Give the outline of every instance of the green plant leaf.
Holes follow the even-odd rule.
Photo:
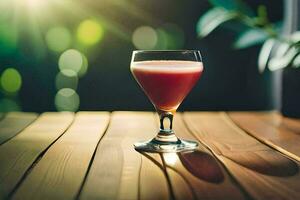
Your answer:
[[[290,44],[286,42],[283,42],[279,43],[276,47],[276,51],[274,52],[274,56],[277,57],[281,57],[285,55],[290,48]]]
[[[268,68],[272,71],[273,71],[284,68],[289,66],[295,58],[298,53],[299,53],[297,49],[295,47],[291,46],[285,54],[281,56],[276,56],[270,59],[269,63],[268,64]]]
[[[237,49],[241,49],[256,45],[263,43],[267,38],[268,40],[268,35],[263,31],[259,29],[250,29],[246,31],[239,35],[233,46]]]
[[[300,45],[299,47],[300,43],[300,31],[297,31],[292,34],[290,39],[293,44],[292,45],[298,52],[297,51],[298,55],[295,56],[293,61],[292,63],[292,67],[299,68],[300,66]]]
[[[222,8],[218,7],[211,9],[201,16],[197,24],[196,29],[197,32],[199,37],[205,37],[220,25],[225,22],[233,19],[237,17],[238,16],[236,12],[230,11],[228,11]]]
[[[298,68],[300,67],[300,54],[298,54],[294,59],[292,65],[293,67]]]
[[[267,65],[271,52],[275,44],[276,40],[274,39],[269,39],[265,41],[260,51],[258,58],[258,68],[260,73],[262,73],[265,69]]]
[[[297,31],[293,33],[290,37],[291,42],[296,43],[300,42],[300,31]]]
[[[227,10],[234,11],[238,11],[249,16],[253,16],[255,15],[253,11],[246,3],[241,0],[209,0],[210,3],[216,7],[222,7]]]

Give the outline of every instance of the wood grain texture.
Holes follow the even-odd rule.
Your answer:
[[[150,163],[141,156],[143,155],[133,149],[133,142],[153,138],[157,130],[157,126],[154,115],[153,113],[139,112],[114,112],[112,115],[110,125],[104,137],[101,141],[97,149],[94,160],[79,198],[82,199],[139,199],[139,196],[148,193],[148,199],[159,198],[157,199],[164,198],[169,196],[168,191],[164,189],[151,187],[159,180],[158,185],[163,185],[165,188],[165,180],[162,175],[163,173],[157,166]],[[148,182],[147,184],[140,184],[140,181],[143,183]],[[140,180],[140,174],[144,177]],[[151,174],[151,176],[147,176],[146,174]],[[150,189],[152,193],[149,193]]]
[[[36,119],[38,115],[34,113],[10,112],[12,113],[7,113],[3,120],[0,121],[0,145],[4,143],[15,136],[16,135],[22,130],[30,124]]]
[[[281,154],[266,146],[247,134],[233,123],[227,115],[226,113],[184,113],[184,120],[189,128],[197,138],[209,148],[214,154],[226,167],[235,178],[254,199],[300,199],[300,183],[299,164],[289,159]]]
[[[174,193],[175,199],[230,199],[245,199],[244,195],[230,177],[226,171],[214,156],[200,143],[198,148],[195,152],[168,153],[162,154],[163,159],[168,175],[170,178]],[[174,129],[177,136],[184,139],[197,140],[187,129],[183,121],[180,112],[175,116],[174,125]]]
[[[19,182],[22,178],[26,172],[32,165],[43,151],[60,136],[61,136],[71,123],[73,119],[73,113],[44,113],[33,123],[26,128],[20,133],[16,136],[7,142],[0,146],[0,159],[1,163],[0,168],[0,199],[8,196],[9,194]]]
[[[283,117],[277,112],[230,112],[229,115],[232,120],[240,127],[259,140],[264,143],[300,162],[300,120]]]
[[[31,171],[14,195],[12,199],[64,199],[62,200],[74,199],[78,193],[83,182],[94,152],[99,140],[103,135],[109,122],[109,112],[80,112],[76,114],[74,122],[62,137],[54,144],[51,147]]]
[[[140,194],[138,199],[152,200],[153,199],[171,199],[171,197],[172,187],[170,183],[168,183],[168,178],[166,175],[166,171],[163,165],[162,160],[160,155],[156,153],[141,153],[143,154],[142,159],[142,163],[140,172],[139,191],[140,189],[139,194]]]

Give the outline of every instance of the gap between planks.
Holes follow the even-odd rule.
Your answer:
[[[300,119],[293,119],[281,116],[279,113],[275,112],[230,112],[228,115],[240,128],[245,130],[249,134],[263,143],[292,158],[300,162]]]
[[[6,142],[15,136],[19,133],[25,128],[37,119],[38,115],[35,113],[30,113],[14,112],[10,112],[5,115],[1,121],[0,119],[0,145]]]
[[[174,153],[166,153],[162,154],[163,162],[165,163],[167,172],[168,173],[174,188],[174,193],[175,199],[245,199],[249,196],[244,193],[219,162],[207,148],[200,142],[198,147],[195,151]],[[181,113],[177,113],[174,119],[174,131],[179,138],[191,140],[198,140],[191,133],[184,122]]]
[[[231,121],[229,117],[223,112],[218,113],[200,112],[195,112],[193,113],[185,113],[184,118],[185,122],[194,135],[211,150],[214,154],[224,165],[233,176],[252,197],[256,199],[264,199],[268,198],[273,199],[300,199],[300,184],[299,163],[292,161],[269,147],[261,143],[254,138],[250,136]]]
[[[16,136],[7,142],[0,146],[0,158],[1,162],[0,169],[0,198],[7,198],[8,196],[22,179],[26,172],[46,149],[56,140],[60,137],[73,121],[73,114],[65,112],[66,113],[45,113],[39,116],[39,118],[33,123],[27,127]]]
[[[113,197],[124,198],[133,196],[137,198],[140,197],[145,197],[153,195],[159,195],[157,197],[164,197],[164,199],[167,197],[173,197],[168,190],[168,184],[160,167],[156,165],[146,157],[139,155],[139,153],[131,150],[133,149],[132,143],[135,141],[153,137],[157,131],[157,127],[153,113],[147,113],[117,112],[112,115],[116,115],[115,118],[120,122],[114,122],[117,127],[111,127],[107,130],[109,134],[109,138],[104,137],[99,144],[97,151],[95,155],[94,161],[91,166],[90,170],[86,177],[86,181],[82,188],[82,192],[79,197],[83,199],[87,198],[84,193],[87,189],[86,188],[89,181],[91,182],[90,177],[92,173],[98,174],[92,171],[97,169],[96,164],[102,161],[100,157],[102,149],[108,148],[107,145],[115,144],[118,149],[116,154],[120,157],[123,164],[124,163],[121,167],[121,171],[119,175],[113,174],[111,178],[120,177],[116,180],[122,180],[119,185],[116,184],[117,189],[115,194],[109,194]],[[185,154],[179,156],[178,154],[170,157],[163,155],[162,160],[164,161],[167,175],[172,179],[171,183],[174,194],[173,195],[178,199],[185,199],[186,197],[190,197],[196,198],[200,195],[208,195],[204,193],[206,192],[196,191],[192,192],[192,196],[190,196],[191,192],[191,187],[195,187],[199,183],[189,186],[186,181],[183,177],[177,174],[181,173],[186,174],[187,178],[190,176],[194,178],[188,178],[194,182],[199,182],[199,180],[207,184],[214,184],[212,180],[218,180],[218,178],[214,178],[213,172],[210,176],[212,177],[205,177],[205,174],[201,174],[201,171],[206,171],[205,168],[201,169],[200,172],[191,172],[193,167],[194,166],[187,167],[190,159],[193,158],[192,160],[201,161],[199,165],[202,163],[206,163],[209,166],[215,166],[214,168],[217,168],[213,161],[207,154],[206,156],[206,150],[201,149],[203,155],[193,155]],[[210,145],[207,145],[207,141],[203,142],[203,138],[199,140],[208,146],[207,147],[213,151],[217,158],[221,160],[221,161],[233,175],[239,183],[240,181],[232,171],[234,169],[245,171],[243,164],[245,165],[245,163],[240,163],[236,164],[237,159],[232,156],[229,160],[225,158],[221,159],[224,153],[230,155],[226,150],[226,144],[225,147],[219,144],[210,143]],[[135,167],[132,168],[132,163],[135,159],[131,160],[130,157],[140,157],[139,165],[137,175],[136,174],[131,178],[132,171]],[[181,121],[174,122],[175,127],[175,131],[177,131],[179,136],[185,138],[189,137],[192,139],[194,138],[189,136],[185,132],[183,127],[176,128],[176,124],[182,126],[180,125]],[[114,166],[120,162],[120,160],[114,161],[111,160],[114,153],[110,154],[112,149],[108,149],[107,153],[109,159],[105,166],[108,167]],[[159,182],[156,180],[165,180],[160,182],[159,188],[162,191],[155,193],[153,192],[152,183]],[[238,129],[227,121],[227,125],[224,127],[231,126],[232,132],[239,132]],[[253,196],[254,191],[249,191],[249,186],[243,182],[243,187]],[[132,189],[127,191],[126,184],[138,186],[135,190],[133,186]],[[143,128],[147,128],[143,130],[149,130],[145,135],[143,131],[138,131],[137,127]],[[144,126],[139,120],[146,120],[146,122],[151,123]],[[262,149],[255,147],[256,152],[265,151],[262,147]],[[175,169],[177,170],[172,169],[172,159],[175,160]],[[144,173],[150,170],[154,175],[147,177],[148,173]],[[194,128],[191,128],[188,126],[192,131],[194,133],[200,131]],[[156,156],[155,160],[158,160],[158,163],[163,164],[160,159]],[[119,135],[115,135],[115,134],[124,132],[128,134]],[[237,195],[239,193],[233,189],[233,194]],[[240,147],[236,147],[238,153],[241,150]],[[253,147],[246,147],[247,151]],[[238,138],[243,137],[236,133]],[[222,122],[220,126],[225,126]],[[130,158],[125,158],[128,154]],[[95,182],[99,181],[96,177]],[[217,136],[216,140],[217,142],[219,138]],[[177,183],[178,184],[183,187],[178,187]],[[181,118],[176,116],[175,119]],[[254,175],[258,176],[257,173],[254,173]],[[120,167],[116,167],[117,171]],[[265,171],[258,173],[266,173]],[[112,180],[108,180],[109,184]],[[226,122],[225,118],[220,121],[225,120]],[[211,128],[215,128],[213,125]],[[212,171],[218,171],[217,169]],[[181,189],[184,192],[180,192]],[[275,173],[280,173],[278,172],[272,172]],[[198,138],[200,136],[195,136]],[[281,169],[279,166],[279,171]],[[139,189],[142,191],[137,191]],[[245,133],[240,134],[244,135]],[[197,124],[199,123],[197,120]],[[224,164],[225,162],[228,164]],[[149,115],[146,117],[144,116]],[[289,170],[289,163],[288,166]]]
[[[60,139],[53,144],[31,171],[13,195],[11,199],[74,199],[78,193],[85,177],[97,144],[103,135],[109,122],[109,112],[78,112],[76,115],[73,123]]]
[[[227,173],[218,162],[210,153],[210,152],[199,147],[197,155],[186,152],[185,154],[170,154],[140,153],[135,151],[133,147],[133,143],[140,140],[150,139],[154,137],[158,129],[157,118],[152,113],[130,112],[114,112],[111,118],[111,122],[105,135],[99,144],[94,160],[80,194],[78,199],[197,199],[201,198],[210,199],[245,199],[245,196],[231,179]],[[182,137],[193,138],[189,134],[182,121],[179,114],[174,125]],[[197,169],[202,162],[206,165]],[[187,163],[192,161],[192,166],[188,167]],[[205,173],[210,170],[208,177]],[[196,164],[193,165],[194,160]],[[209,168],[214,167],[212,170]]]
[[[154,164],[148,159],[138,152],[133,149],[133,142],[141,140],[150,139],[157,130],[154,114],[150,112],[113,112],[111,118],[111,122],[104,137],[99,144],[97,148],[93,163],[88,174],[78,199],[139,199],[143,197],[150,199],[169,199],[169,194],[163,172],[158,166]],[[153,186],[157,186],[154,190]]]

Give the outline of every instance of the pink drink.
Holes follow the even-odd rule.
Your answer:
[[[147,61],[135,62],[131,64],[131,70],[135,78],[141,87],[147,95],[151,101],[158,110],[165,111],[175,111],[186,96],[198,80],[201,75],[203,71],[203,66],[201,62],[187,61],[165,60],[160,61]]]

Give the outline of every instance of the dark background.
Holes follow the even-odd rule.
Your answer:
[[[146,25],[156,28],[168,23],[176,24],[183,30],[185,39],[182,49],[199,49],[202,54],[205,70],[201,79],[181,106],[179,110],[264,110],[274,108],[273,82],[272,73],[259,74],[257,67],[258,46],[242,50],[233,50],[232,45],[237,33],[231,31],[227,28],[219,28],[207,37],[201,40],[197,37],[196,24],[200,16],[212,6],[205,0],[145,0],[125,1],[128,5],[128,9],[120,6],[116,3],[108,0],[104,1],[85,1],[85,7],[94,6],[92,8],[108,19],[123,25],[130,35],[137,26]],[[89,61],[89,68],[87,74],[80,79],[77,91],[80,97],[80,110],[153,110],[152,105],[137,84],[130,73],[129,68],[131,53],[135,48],[130,40],[122,38],[111,32],[106,31],[103,40],[98,44],[85,52]],[[0,55],[0,74],[8,66],[13,66],[22,74],[23,84],[18,96],[14,97],[24,111],[32,111],[39,112],[55,110],[54,97],[57,91],[54,84],[56,75],[59,70],[57,66],[58,55],[47,51],[44,58],[36,58],[25,33],[16,52],[9,55]],[[277,21],[282,19],[282,1],[252,1],[248,0],[247,2],[255,11],[258,5],[263,4],[267,6],[267,10],[271,21]],[[78,21],[67,20],[63,22],[70,28],[75,27]],[[139,8],[141,17],[131,13],[131,6]],[[65,13],[60,13],[62,20]],[[3,92],[0,97],[3,98]]]

